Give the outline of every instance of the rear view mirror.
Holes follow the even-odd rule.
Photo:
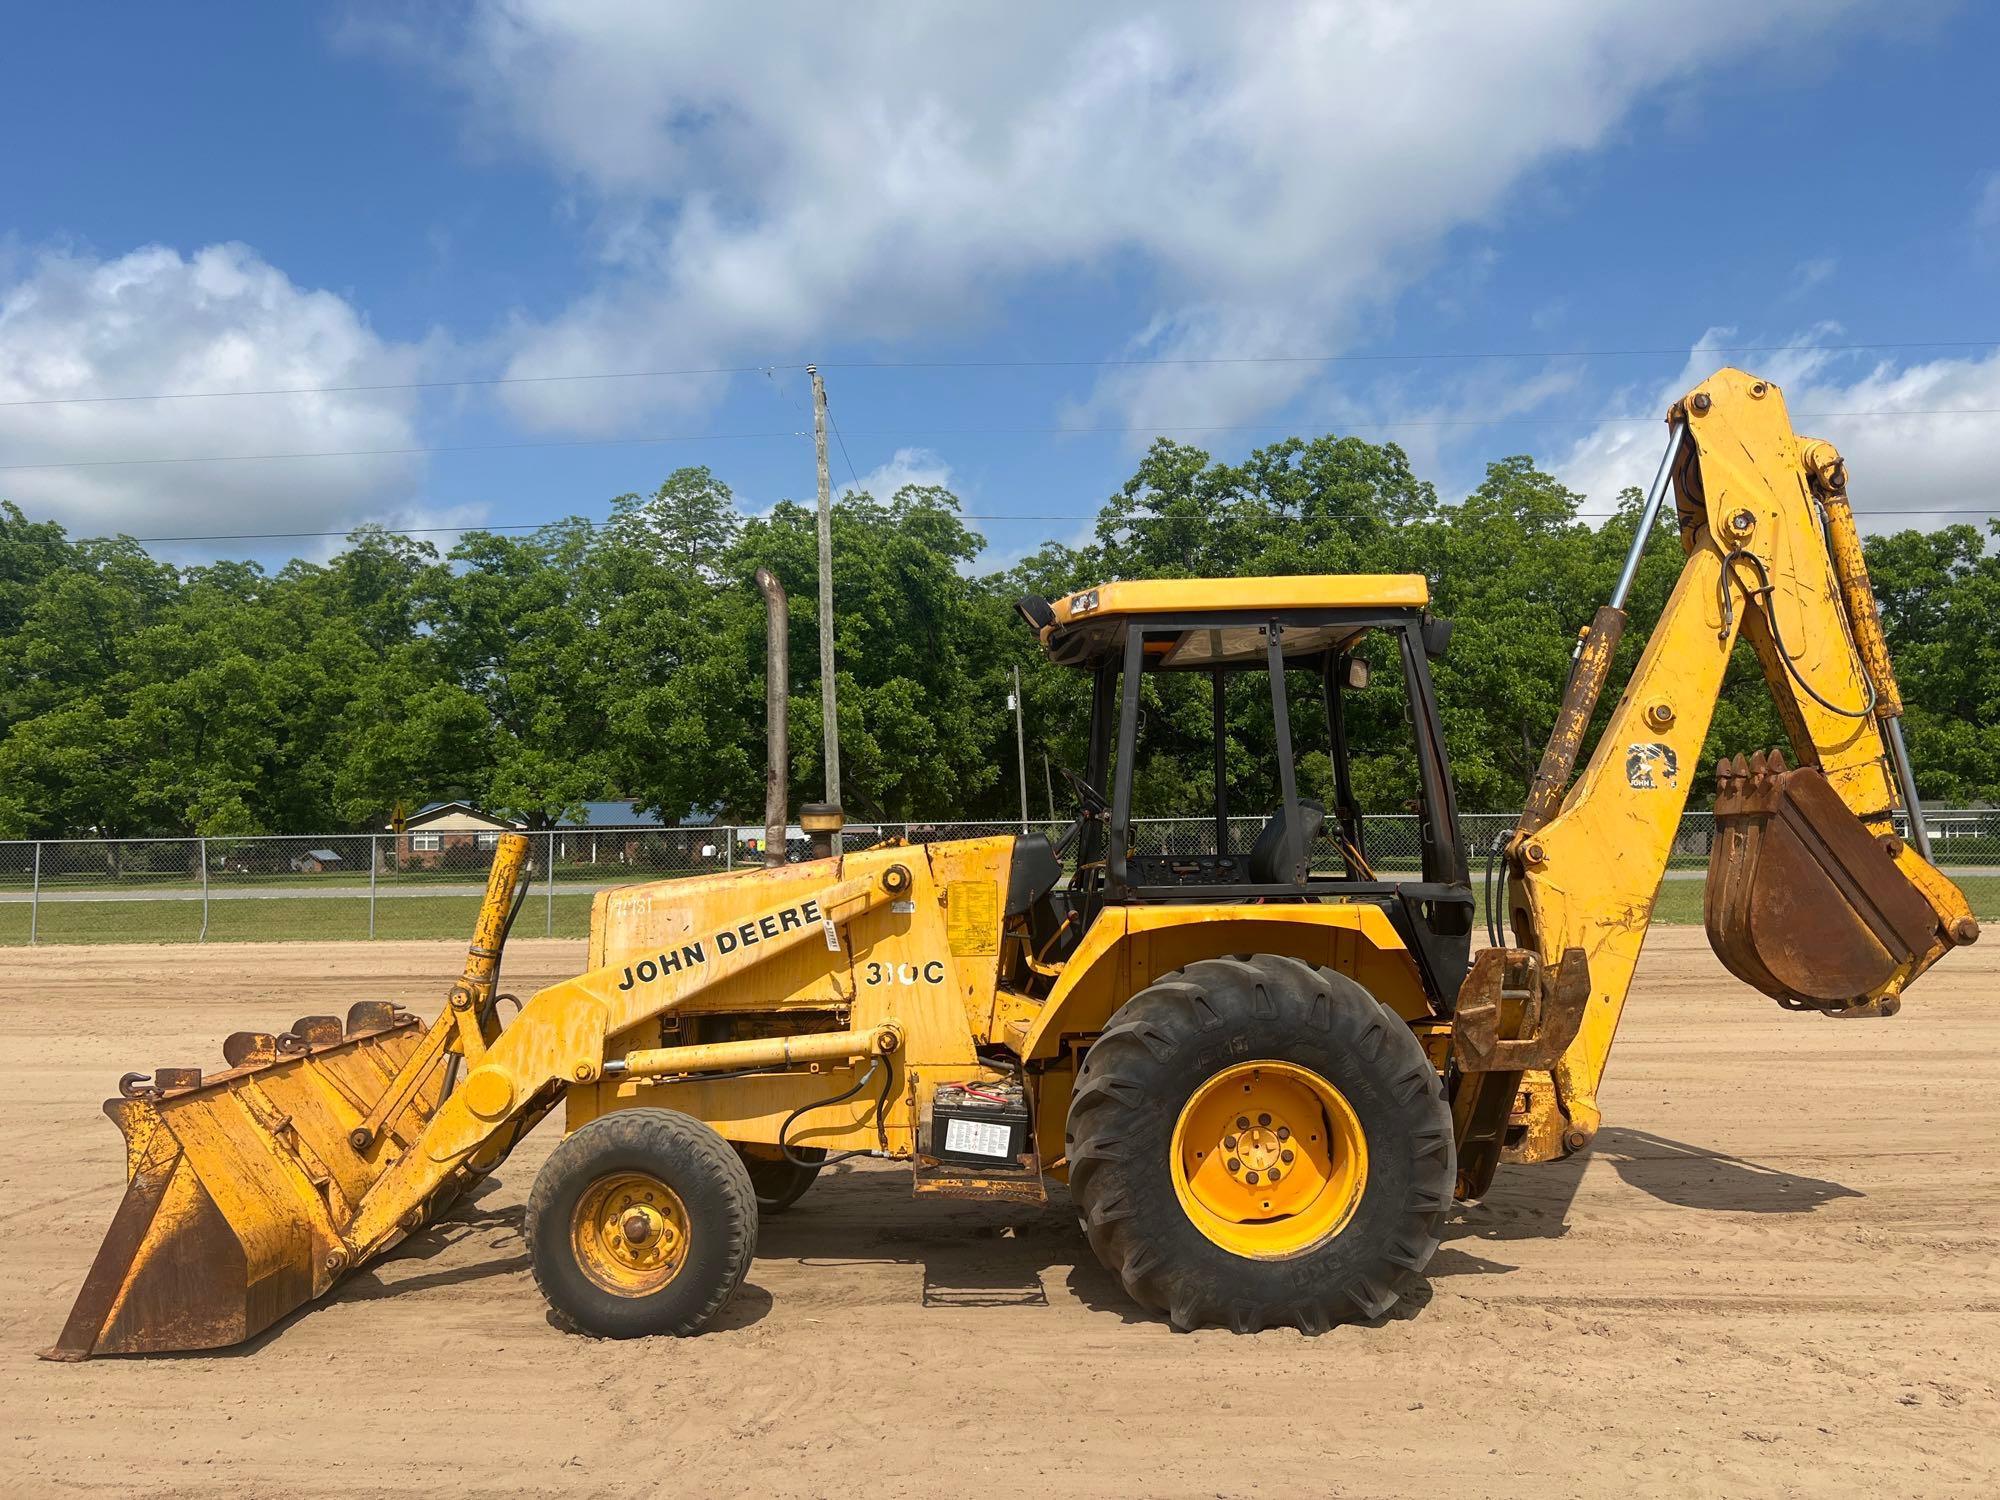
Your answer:
[[[1344,681],[1347,688],[1353,691],[1362,691],[1368,687],[1371,679],[1370,669],[1366,661],[1357,657],[1350,657],[1345,660],[1344,671]]]
[[[1427,617],[1421,622],[1421,632],[1424,651],[1427,658],[1437,660],[1444,656],[1453,632],[1453,623],[1449,618]]]

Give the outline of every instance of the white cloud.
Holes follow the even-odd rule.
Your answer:
[[[887,502],[903,487],[912,485],[953,488],[953,470],[943,456],[930,449],[918,447],[904,447],[896,450],[888,461],[859,476],[858,482],[845,486],[836,485],[836,489],[854,488],[866,492],[881,502]]]
[[[391,513],[408,501],[422,466],[418,456],[349,457],[260,462],[138,464],[120,461],[177,456],[396,449],[418,447],[415,392],[373,391],[228,399],[32,404],[56,399],[178,392],[392,384],[416,379],[420,351],[377,338],[351,304],[330,292],[300,288],[244,245],[224,243],[184,255],[153,245],[113,259],[55,250],[12,263],[0,288],[0,449],[8,466],[83,463],[81,467],[11,467],[0,471],[0,494],[83,535],[122,531],[138,535],[321,530]]]
[[[481,0],[461,25],[403,49],[448,73],[477,129],[523,142],[561,175],[595,225],[600,263],[594,284],[554,316],[515,327],[512,374],[690,366],[786,355],[837,339],[890,341],[987,317],[1027,279],[1087,267],[1137,271],[1154,303],[1124,352],[1173,359],[1324,352],[1436,262],[1451,231],[1504,215],[1540,167],[1603,143],[1640,101],[1680,85],[1702,67],[1737,64],[1802,21],[1823,33],[1835,4],[1804,0],[1711,9],[1696,25],[1660,26],[1658,6],[1636,0],[1547,0],[1496,7],[1390,0],[1301,0],[1246,9],[1209,3],[999,7],[661,6],[646,0]],[[1229,423],[1260,415],[1318,378],[1312,365],[1219,364],[1115,369],[1077,409],[1109,423]],[[645,410],[713,399],[714,384],[513,386],[506,395],[522,418],[542,426],[609,431]]]
[[[1978,521],[2000,511],[2000,485],[1994,477],[2000,404],[2000,350],[1981,358],[1946,358],[1913,364],[1880,361],[1855,374],[1855,357],[1822,347],[1839,341],[1839,326],[1821,323],[1791,339],[1792,347],[1753,354],[1726,352],[1728,345],[1774,341],[1737,338],[1733,329],[1711,329],[1699,340],[1679,374],[1651,389],[1630,388],[1615,394],[1605,414],[1640,419],[1629,425],[1605,425],[1580,440],[1555,468],[1560,478],[1605,510],[1626,486],[1643,486],[1651,480],[1665,441],[1663,418],[1668,405],[1727,363],[1746,367],[1780,385],[1797,431],[1832,441],[1846,457],[1857,520],[1867,532]]]
[[[1790,284],[1785,294],[1788,299],[1800,298],[1830,279],[1837,269],[1837,259],[1831,255],[1806,259],[1793,268]]]
[[[1975,193],[1973,216],[1974,227],[1983,237],[2000,230],[2000,171],[1992,171],[1984,175]]]

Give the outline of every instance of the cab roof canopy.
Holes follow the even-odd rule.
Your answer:
[[[1131,627],[1146,631],[1145,664],[1148,670],[1205,670],[1263,667],[1268,659],[1264,628],[1275,622],[1284,627],[1283,649],[1286,659],[1317,658],[1330,650],[1343,649],[1369,628],[1420,617],[1428,601],[1427,580],[1421,574],[1311,575],[1217,579],[1119,581],[1074,593],[1052,602],[1035,597],[1020,601],[1016,609],[1035,630],[1053,662],[1087,668],[1119,660]]]

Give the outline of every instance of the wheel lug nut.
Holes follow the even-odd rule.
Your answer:
[[[1222,1145],[1226,1151],[1234,1151],[1237,1147],[1238,1142],[1236,1137],[1232,1135],[1224,1138]]]
[[[1272,1116],[1268,1113],[1261,1113],[1258,1117],[1258,1125],[1265,1127],[1271,1126],[1272,1121]]]
[[[1268,1173],[1268,1181],[1272,1184],[1277,1184],[1280,1180],[1280,1173],[1275,1167]]]
[[[1294,1162],[1294,1152],[1288,1149],[1280,1152],[1280,1159],[1283,1164],[1290,1165]]]
[[[1241,1169],[1241,1163],[1239,1159],[1233,1156],[1228,1159],[1226,1164],[1227,1170],[1234,1173]]]
[[[1289,1139],[1291,1134],[1288,1127],[1280,1125],[1277,1129],[1276,1133],[1277,1137],[1281,1142]]]
[[[1236,1122],[1238,1130],[1248,1130],[1250,1122],[1247,1116],[1239,1116]]]
[[[1248,1184],[1254,1186],[1258,1184],[1259,1180],[1259,1173],[1254,1170],[1250,1170],[1246,1175],[1245,1179]]]

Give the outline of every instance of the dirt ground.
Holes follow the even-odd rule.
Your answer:
[[[1505,1171],[1488,1201],[1458,1213],[1424,1291],[1388,1320],[1323,1336],[1176,1334],[1133,1309],[1092,1260],[1061,1198],[1046,1211],[912,1202],[905,1177],[882,1167],[830,1174],[796,1209],[766,1225],[756,1266],[720,1328],[695,1340],[606,1343],[558,1334],[531,1281],[519,1233],[524,1199],[553,1127],[528,1142],[473,1205],[249,1346],[223,1355],[46,1364],[32,1357],[53,1340],[122,1190],[121,1139],[97,1109],[120,1071],[209,1060],[227,1031],[388,997],[430,1014],[458,961],[451,944],[71,948],[9,953],[0,972],[0,1142],[0,1489],[10,1496],[136,1490],[151,1494],[1090,1495],[1990,1495],[2000,1483],[2000,1181],[2000,942],[1953,956],[1892,1022],[1834,1022],[1786,1014],[1725,977],[1696,929],[1658,929],[1648,947],[1604,1099],[1607,1127],[1586,1160]],[[510,949],[509,988],[528,990],[581,962],[581,943],[526,941]]]

